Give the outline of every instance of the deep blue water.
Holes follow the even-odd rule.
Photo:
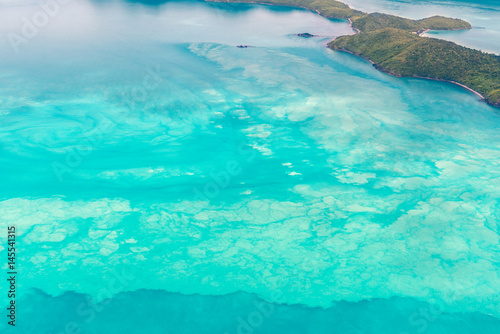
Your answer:
[[[466,90],[450,84],[412,79],[398,79],[379,72],[362,59],[325,49],[325,44],[336,36],[353,33],[345,21],[327,20],[305,10],[265,6],[194,2],[118,1],[75,1],[59,6],[47,22],[24,36],[26,20],[31,23],[43,9],[38,3],[0,1],[2,24],[0,46],[0,214],[2,225],[17,225],[19,279],[17,333],[70,333],[77,327],[84,333],[496,333],[500,330],[499,224],[500,214],[500,113]],[[488,3],[357,1],[356,7],[414,17],[438,14],[464,17],[483,29],[436,35],[466,45],[500,52],[497,40],[500,28],[498,8]],[[301,32],[315,33],[319,38],[301,39],[292,35]],[[14,332],[1,317],[0,332]],[[0,234],[0,252],[5,255],[5,234]],[[9,301],[2,293],[2,306]]]
[[[187,295],[157,291],[140,290],[129,293],[122,293],[99,304],[88,300],[84,296],[72,293],[66,293],[56,298],[50,297],[38,291],[30,294],[26,307],[20,316],[29,316],[35,312],[38,316],[25,328],[30,332],[35,332],[40,327],[44,328],[48,324],[69,324],[68,328],[90,333],[163,333],[291,333],[340,333],[344,334],[385,333],[389,334],[420,333],[446,333],[451,329],[458,334],[465,333],[492,334],[497,333],[500,323],[498,319],[478,313],[467,313],[449,314],[442,311],[441,305],[431,305],[406,298],[394,298],[355,302],[339,302],[327,309],[305,307],[301,305],[271,304],[252,295],[240,293],[218,296]],[[55,334],[61,329],[54,325],[51,329]]]

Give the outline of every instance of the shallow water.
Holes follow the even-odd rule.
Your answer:
[[[78,1],[65,4],[54,17],[16,50],[7,39],[1,41],[0,132],[0,212],[4,222],[18,226],[20,285],[18,329],[23,333],[60,333],[73,321],[87,333],[220,333],[231,332],[281,333],[497,333],[499,328],[499,264],[500,114],[465,90],[447,83],[393,78],[375,70],[364,60],[323,47],[333,37],[353,32],[345,21],[330,21],[304,10],[264,6],[171,2],[164,4]],[[34,3],[16,6],[2,1],[2,33],[21,33],[24,17],[31,18],[41,9]],[[309,32],[323,37],[302,40],[292,34]],[[260,308],[265,300],[274,311],[268,314]]]

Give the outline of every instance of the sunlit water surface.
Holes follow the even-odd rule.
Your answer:
[[[378,72],[362,59],[325,49],[325,44],[337,36],[353,33],[346,21],[330,21],[304,10],[264,6],[171,2],[164,4],[110,1],[75,1],[59,6],[47,22],[31,30],[25,27],[43,10],[38,3],[1,1],[0,84],[0,215],[3,225],[18,226],[18,315],[16,333],[69,333],[77,327],[84,333],[496,333],[500,330],[499,226],[500,212],[500,113],[465,90],[454,85],[414,79],[398,79]],[[498,51],[498,9],[491,4],[376,1],[356,3],[358,8],[418,17],[436,13],[465,17],[485,29],[448,36],[465,45]],[[307,40],[293,35],[303,31],[320,36]],[[0,250],[5,254],[6,234],[0,233]],[[2,315],[1,332],[13,332]]]

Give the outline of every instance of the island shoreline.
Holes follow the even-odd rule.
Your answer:
[[[338,36],[326,44],[326,48],[336,51],[344,52],[364,59],[368,61],[378,70],[389,75],[399,78],[409,78],[422,79],[450,83],[459,86],[476,95],[480,101],[484,102],[493,107],[500,108],[500,106],[488,100],[483,94],[464,84],[454,81],[442,79],[420,76],[405,76],[386,70],[370,59],[358,53],[343,49],[331,47],[329,44],[341,36]],[[315,13],[327,19],[331,19],[321,14],[319,10],[318,10],[296,5],[278,4],[262,1],[248,2],[243,0],[239,1],[211,0],[205,0],[209,2],[230,3],[250,4],[287,7],[304,9]],[[361,31],[353,26],[353,22],[350,17],[348,18],[337,18],[340,20],[346,20],[354,33],[351,35],[356,35],[361,33]],[[429,37],[421,36],[432,29],[424,29],[424,30],[415,32],[419,37],[427,38]],[[462,30],[464,29],[441,29],[444,31],[453,31]]]
[[[333,49],[331,50],[347,53],[354,56],[361,58],[371,63],[374,68],[381,72],[396,78],[407,78],[422,79],[453,84],[461,87],[474,94],[483,102],[487,102],[486,98],[482,94],[467,86],[463,84],[453,81],[441,79],[432,78],[420,76],[402,76],[387,70],[381,67],[370,59],[360,54],[344,49]]]

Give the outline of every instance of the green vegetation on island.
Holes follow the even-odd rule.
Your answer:
[[[449,18],[441,16],[434,16],[429,18],[418,20],[414,20],[387,14],[377,13],[372,13],[353,19],[352,23],[352,27],[362,32],[367,32],[374,31],[386,28],[393,28],[413,32],[424,30],[455,30],[470,29],[471,27],[470,23],[460,19]]]
[[[208,1],[237,3],[248,3],[265,4],[286,6],[299,7],[304,8],[318,12],[322,16],[329,18],[347,19],[367,14],[365,12],[351,9],[348,5],[339,1],[331,0],[210,0]]]
[[[412,33],[397,29],[387,28],[366,33],[340,37],[330,43],[329,47],[338,50],[346,51],[366,58],[372,61],[378,69],[396,76],[411,77],[418,77],[456,82],[464,85],[482,94],[488,102],[493,105],[500,106],[500,57],[464,47],[451,42],[432,38],[424,38]]]
[[[455,30],[470,29],[472,25],[464,20],[437,16],[416,20],[380,13],[365,13],[361,11],[352,9],[347,5],[341,2],[332,0],[208,0],[238,3],[255,3],[299,7],[313,10],[328,18],[348,19],[357,34],[339,37],[327,45],[332,49],[348,52],[365,58],[371,61],[376,68],[392,75],[403,77],[415,77],[454,82],[464,86],[479,93],[491,105],[500,107],[500,56],[460,46],[455,43],[433,38],[421,37],[421,33],[427,30]]]

